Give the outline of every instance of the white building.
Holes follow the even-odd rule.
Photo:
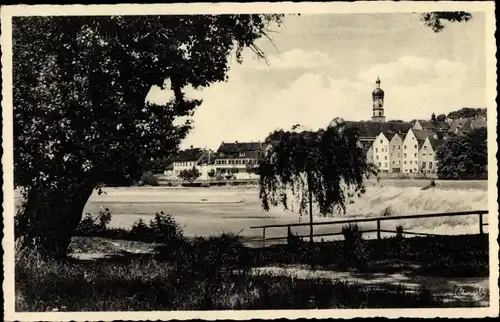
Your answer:
[[[374,163],[378,168],[380,172],[384,173],[388,173],[390,168],[389,152],[389,148],[390,140],[394,134],[381,132],[376,138],[373,144],[373,149]]]

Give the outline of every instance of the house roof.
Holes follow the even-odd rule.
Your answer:
[[[473,119],[471,122],[470,126],[472,129],[481,128],[487,127],[487,122],[486,120],[482,118],[477,118],[479,119]]]
[[[346,125],[350,127],[354,127],[358,129],[360,137],[367,137],[374,138],[378,136],[381,132],[390,133],[406,133],[411,127],[412,129],[412,124],[408,122],[400,122],[396,121],[392,122],[381,122],[359,121],[346,121]]]
[[[412,129],[412,131],[414,134],[417,140],[423,142],[429,137],[429,138],[433,138],[435,134],[432,132],[424,130]]]
[[[260,151],[265,149],[266,145],[262,143],[258,142],[240,142],[228,143],[222,142],[217,151],[217,154],[224,153],[235,153],[251,151]]]
[[[198,148],[193,148],[181,151],[175,160],[175,162],[196,161],[197,161],[204,155],[206,151],[204,149]]]
[[[427,130],[446,130],[449,128],[449,124],[443,121],[444,122],[437,122],[435,123],[431,121],[427,120],[416,120],[414,123],[418,122],[422,128],[422,129]]]
[[[457,129],[463,130],[467,130],[470,129],[471,123],[474,120],[471,118],[461,118],[459,119],[455,119],[451,124],[448,130],[448,132],[456,133]]]
[[[443,140],[439,140],[432,137],[429,137],[429,141],[434,151],[435,151],[438,146],[442,145],[445,141]]]
[[[389,132],[382,132],[385,137],[390,141],[392,140],[392,139],[396,134],[397,133]]]

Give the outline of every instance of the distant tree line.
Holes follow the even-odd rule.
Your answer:
[[[485,117],[487,116],[487,112],[486,108],[470,108],[466,107],[456,111],[451,112],[446,116],[449,118],[454,119],[476,117]]]
[[[438,164],[437,174],[439,179],[452,179],[456,180],[469,179],[483,179],[487,178],[488,159],[487,142],[487,128],[474,129],[469,132],[454,134],[439,147],[436,153]]]

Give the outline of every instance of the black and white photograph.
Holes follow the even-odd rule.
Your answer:
[[[185,319],[226,319],[322,317],[476,317],[499,316],[498,253],[496,57],[494,2],[359,2],[347,3],[314,3],[178,4],[1,6],[1,23],[3,143],[4,307],[6,320],[31,321]]]

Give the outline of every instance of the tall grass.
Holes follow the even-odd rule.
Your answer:
[[[16,263],[16,311],[122,311],[145,310],[198,310],[281,309],[348,308],[379,307],[438,307],[442,305],[441,300],[432,296],[424,298],[420,295],[410,292],[403,286],[389,286],[382,289],[374,286],[353,285],[331,280],[297,280],[292,278],[267,274],[253,275],[244,270],[234,274],[222,263],[217,264],[195,261],[191,263],[182,261],[182,270],[177,269],[179,262],[172,263],[153,259],[131,259],[125,262],[102,261],[92,262],[45,262],[38,258],[24,258],[24,262]],[[199,267],[200,263],[209,266]]]

